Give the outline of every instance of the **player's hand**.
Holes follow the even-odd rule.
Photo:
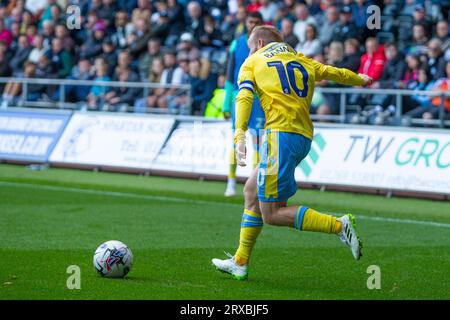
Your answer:
[[[241,141],[237,143],[235,148],[237,163],[238,165],[243,167],[246,166],[246,161],[245,163],[246,155],[246,148],[245,141]]]
[[[369,85],[373,83],[373,79],[367,75],[359,73],[358,75],[363,79],[365,83],[364,84],[365,86]]]

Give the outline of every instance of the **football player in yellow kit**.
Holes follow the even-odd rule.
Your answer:
[[[234,256],[228,253],[229,259],[213,259],[212,263],[220,271],[228,273],[238,280],[248,279],[247,268],[252,250],[264,223],[272,225],[293,227],[301,231],[312,231],[336,234],[343,243],[349,246],[356,261],[361,257],[361,243],[356,233],[354,218],[350,213],[339,218],[318,212],[305,206],[287,206],[288,199],[294,195],[297,189],[294,173],[297,166],[309,153],[313,136],[313,126],[309,112],[311,100],[314,92],[315,82],[324,79],[347,85],[362,86],[371,83],[372,79],[366,75],[358,75],[346,69],[324,65],[297,52],[284,42],[281,33],[273,26],[259,26],[254,29],[248,40],[250,55],[241,67],[238,80],[239,88],[236,104],[236,129],[235,134],[236,156],[238,165],[245,166],[246,155],[245,136],[252,105],[254,93],[258,96],[265,115],[266,121],[260,154],[260,162],[247,181],[244,188],[245,206],[242,220],[239,247]]]

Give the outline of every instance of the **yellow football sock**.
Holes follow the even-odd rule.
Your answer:
[[[332,233],[339,234],[342,229],[342,223],[336,219],[336,217],[329,215],[320,213],[310,208],[304,206],[300,206],[297,211],[297,213],[294,222],[294,227],[299,230],[304,231],[311,231],[327,233]]]
[[[248,264],[252,250],[256,242],[256,240],[262,229],[263,225],[263,220],[261,214],[255,213],[249,210],[245,209],[243,215],[241,226],[240,238],[239,247],[236,252],[235,256],[235,260],[237,264],[242,265]]]
[[[229,169],[229,173],[228,177],[232,179],[235,179],[236,177],[236,170],[237,166],[236,162],[236,157],[234,149],[231,149],[230,151],[229,158],[229,162],[230,164]]]

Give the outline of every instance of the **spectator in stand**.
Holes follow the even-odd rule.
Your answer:
[[[278,9],[278,8],[277,4],[276,4],[270,0],[260,0],[261,6],[258,11],[260,12],[263,18],[263,21],[267,24],[272,24],[277,15]]]
[[[28,57],[28,60],[36,64],[38,63],[39,59],[47,50],[44,46],[43,42],[44,38],[40,35],[39,34],[34,37],[32,44],[33,48],[30,53]]]
[[[426,46],[428,41],[428,38],[426,34],[425,29],[423,25],[418,24],[413,26],[413,35],[412,40],[411,42],[407,44],[407,47],[406,52],[409,54],[426,54],[427,50]]]
[[[262,4],[260,0],[250,0],[250,2],[247,6],[247,10],[250,14],[250,12],[254,12],[259,11],[262,6]]]
[[[204,24],[203,29],[200,34],[200,38],[198,40],[199,44],[201,48],[202,56],[208,58],[206,59],[212,60],[214,56],[215,51],[220,50],[224,45],[221,34],[217,28],[216,30],[216,22],[212,16],[206,15],[204,18]]]
[[[106,24],[102,21],[98,21],[93,28],[93,32],[88,38],[86,42],[81,47],[81,51],[80,53],[82,57],[91,59],[96,57],[102,53],[102,44],[106,37]]]
[[[12,74],[12,70],[9,64],[9,61],[7,53],[7,48],[5,43],[4,42],[0,42],[0,77],[10,77]],[[0,92],[3,92],[5,85],[2,83],[0,83]]]
[[[278,8],[277,13],[273,21],[273,23],[276,28],[280,30],[282,29],[282,22],[284,19],[288,19],[292,21],[293,22],[295,21],[295,17],[290,9],[286,4],[287,3],[283,2],[278,5]]]
[[[402,113],[405,114],[405,119],[410,118],[410,112],[420,106],[424,107],[428,106],[431,100],[429,96],[417,94],[418,95],[404,96],[402,99]],[[430,80],[430,76],[426,68],[423,67],[419,69],[417,82],[416,82],[408,88],[411,90],[420,91],[429,91],[433,85],[435,81]]]
[[[108,61],[108,76],[112,77],[115,71],[116,66],[116,62],[118,59],[118,54],[113,41],[109,38],[107,38],[103,41],[102,46],[102,52],[100,56],[98,57],[101,57]]]
[[[91,88],[89,93],[87,97],[87,103],[86,107],[91,110],[100,110],[100,107],[104,107],[103,106],[105,95],[109,92],[110,88],[106,86],[100,85],[96,85],[94,84]],[[112,79],[108,76],[108,64],[106,60],[102,58],[96,58],[94,66],[95,71],[95,75],[94,82],[108,82]]]
[[[139,59],[139,72],[141,80],[145,81],[149,79],[149,75],[152,69],[153,60],[161,57],[161,42],[159,38],[151,38],[148,42],[147,51],[142,54]]]
[[[421,67],[421,63],[420,58],[418,55],[410,54],[406,57],[407,68],[402,78],[402,80],[397,83],[396,87],[402,89],[407,89],[415,87],[418,79],[418,73]]]
[[[10,62],[10,65],[13,71],[13,75],[16,76],[21,76],[23,73],[24,67],[23,69],[24,63],[28,58],[32,49],[31,45],[29,43],[28,39],[25,35],[21,35],[18,40],[18,47],[15,53]]]
[[[19,102],[20,96],[22,85],[16,82],[8,82],[5,87],[2,95],[2,99],[0,107],[5,108],[17,102]],[[23,70],[21,73],[23,78],[36,78],[36,65],[30,61],[26,61],[23,65]],[[40,96],[41,85],[29,84],[27,87],[27,101],[37,101]]]
[[[165,43],[166,46],[171,47],[175,45],[181,33],[185,28],[185,19],[183,11],[183,7],[179,4],[177,0],[167,0],[167,14],[168,18],[169,30]]]
[[[45,54],[52,62],[54,71],[55,69],[59,78],[63,78],[67,77],[70,73],[72,68],[72,58],[70,54],[63,48],[62,40],[58,38],[54,38],[52,41],[52,47]]]
[[[117,48],[122,49],[126,48],[127,46],[127,40],[133,28],[131,23],[129,23],[128,13],[125,11],[118,11],[115,17],[115,31],[112,35],[111,38]]]
[[[54,24],[52,21],[48,20],[44,22],[42,26],[42,33],[44,40],[44,47],[48,48],[49,47],[51,46],[51,43],[54,37]]]
[[[187,6],[188,15],[187,26],[187,31],[193,35],[195,39],[198,39],[202,29],[203,31],[203,22],[202,9],[200,3],[196,1],[190,1]]]
[[[143,19],[146,21],[150,21],[150,19],[152,12],[151,1],[145,0],[138,0],[137,5],[138,3],[138,7],[133,10],[132,15],[132,23],[134,24],[136,23],[138,19]]]
[[[134,105],[134,101],[141,96],[141,88],[121,87],[113,87],[105,96],[105,100],[106,106],[103,108],[110,111],[129,111],[130,106]],[[128,67],[119,67],[116,69],[116,73],[114,81],[127,82],[138,82],[140,77]]]
[[[322,24],[320,25],[319,34],[319,39],[323,46],[328,46],[333,39],[334,34],[334,30],[338,27],[339,23],[339,11],[337,7],[337,6],[332,5],[327,8],[326,13],[326,21]]]
[[[361,57],[360,67],[358,73],[362,73],[367,75],[373,79],[373,81],[377,81],[381,77],[386,59],[383,46],[379,46],[378,41],[374,38],[368,38],[365,45],[366,49],[366,53]]]
[[[201,55],[200,51],[194,44],[194,38],[192,34],[190,33],[183,33],[180,38],[179,44],[177,46],[177,52],[184,52],[188,55],[190,60],[194,60],[199,59]]]
[[[343,6],[340,11],[339,20],[339,24],[334,28],[332,37],[333,41],[339,41],[343,42],[348,39],[353,38],[360,40],[360,33],[354,22],[352,20],[352,10],[350,6]]]
[[[433,80],[437,80],[445,76],[445,66],[446,62],[442,50],[442,41],[436,38],[434,38],[429,41],[428,46],[428,50],[426,60],[427,58],[427,65],[431,76]]]
[[[430,37],[432,33],[432,29],[433,25],[431,20],[427,17],[425,8],[423,4],[417,4],[414,8],[413,19],[413,23],[417,25],[422,25],[424,28],[425,32],[428,37]]]
[[[284,18],[281,23],[281,31],[284,37],[284,41],[289,44],[292,48],[296,48],[296,47],[299,43],[298,39],[293,32],[293,27],[294,25],[292,20],[288,18]]]
[[[114,23],[113,19],[115,14],[118,10],[117,5],[114,0],[102,0],[101,2],[100,9],[98,13],[99,18],[103,20],[105,22],[106,26],[108,29],[112,28],[112,27]]]
[[[92,71],[92,66],[90,60],[86,58],[81,58],[76,65],[72,68],[71,73],[66,79],[73,80],[94,80],[94,75]],[[91,87],[83,85],[64,85],[64,91],[65,101],[74,102],[79,102],[85,100],[88,95],[89,95]],[[58,101],[60,97],[60,91],[56,90],[53,100]]]
[[[167,84],[178,85],[182,83],[184,73],[182,69],[177,66],[177,62],[175,52],[171,51],[166,51],[163,57],[165,69],[163,71],[160,81],[161,84]],[[165,89],[155,90],[153,94],[148,97],[147,101],[148,107],[153,108],[167,108],[167,97],[173,95],[178,90],[173,88]]]
[[[437,23],[436,28],[436,38],[440,40],[442,42],[442,46],[441,48],[444,53],[446,60],[450,60],[450,43],[449,26],[448,22],[444,20],[442,20]]]
[[[152,36],[152,32],[150,31],[149,26],[148,20],[142,19],[144,18],[139,18],[136,22],[136,34],[137,38],[136,41],[132,42],[129,46],[130,53],[135,57],[137,57],[146,50],[148,42]]]
[[[448,117],[450,110],[450,97],[442,98],[441,96],[431,97],[429,104],[423,104],[417,108],[407,113],[406,116],[414,118],[433,119],[439,118],[440,113],[443,112],[445,117]],[[427,91],[439,91],[448,92],[450,89],[450,60],[446,64],[446,76],[436,81]],[[443,104],[444,109],[443,111],[439,110]]]
[[[397,83],[402,80],[404,74],[407,68],[406,62],[404,60],[404,56],[400,53],[398,48],[395,43],[390,43],[385,46],[385,55],[387,60],[383,68],[382,74],[378,81],[374,82],[370,87],[377,89],[391,89],[395,88]],[[390,105],[395,105],[395,96],[389,95],[374,95],[371,99],[370,105],[371,104],[380,106],[384,109]]]
[[[304,3],[300,3],[295,6],[295,15],[297,20],[294,25],[294,29],[293,31],[299,40],[300,44],[306,41],[306,31],[307,27],[310,23],[315,25],[316,23],[315,19],[311,16],[309,14],[308,8]]]
[[[58,24],[55,28],[55,37],[61,39],[63,46],[64,49],[69,53],[73,54],[75,49],[75,42],[71,36],[70,35],[66,26],[67,25],[62,24]]]
[[[317,38],[317,33],[315,25],[311,24],[306,27],[306,37],[304,42],[303,43],[299,43],[296,48],[296,51],[303,53],[305,56],[309,57],[313,57],[317,55],[322,53],[322,46],[320,42]]]
[[[10,30],[6,28],[5,22],[3,18],[0,18],[0,41],[4,42],[8,47],[12,44],[13,38],[12,34]]]

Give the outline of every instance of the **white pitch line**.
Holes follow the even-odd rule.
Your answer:
[[[136,193],[97,190],[91,189],[85,189],[69,187],[26,183],[10,182],[0,181],[0,187],[3,186],[35,188],[53,191],[59,191],[75,193],[80,193],[103,196],[107,196],[131,198],[135,198],[148,200],[167,201],[181,203],[187,203],[203,205],[221,205],[242,208],[242,204],[209,200],[198,200],[174,197],[168,196],[148,195]],[[450,228],[450,223],[442,223],[431,221],[422,220],[402,219],[383,217],[377,217],[361,215],[357,215],[358,219],[366,220],[397,223],[422,225],[435,227]],[[329,212],[330,214],[338,215],[341,213]]]

